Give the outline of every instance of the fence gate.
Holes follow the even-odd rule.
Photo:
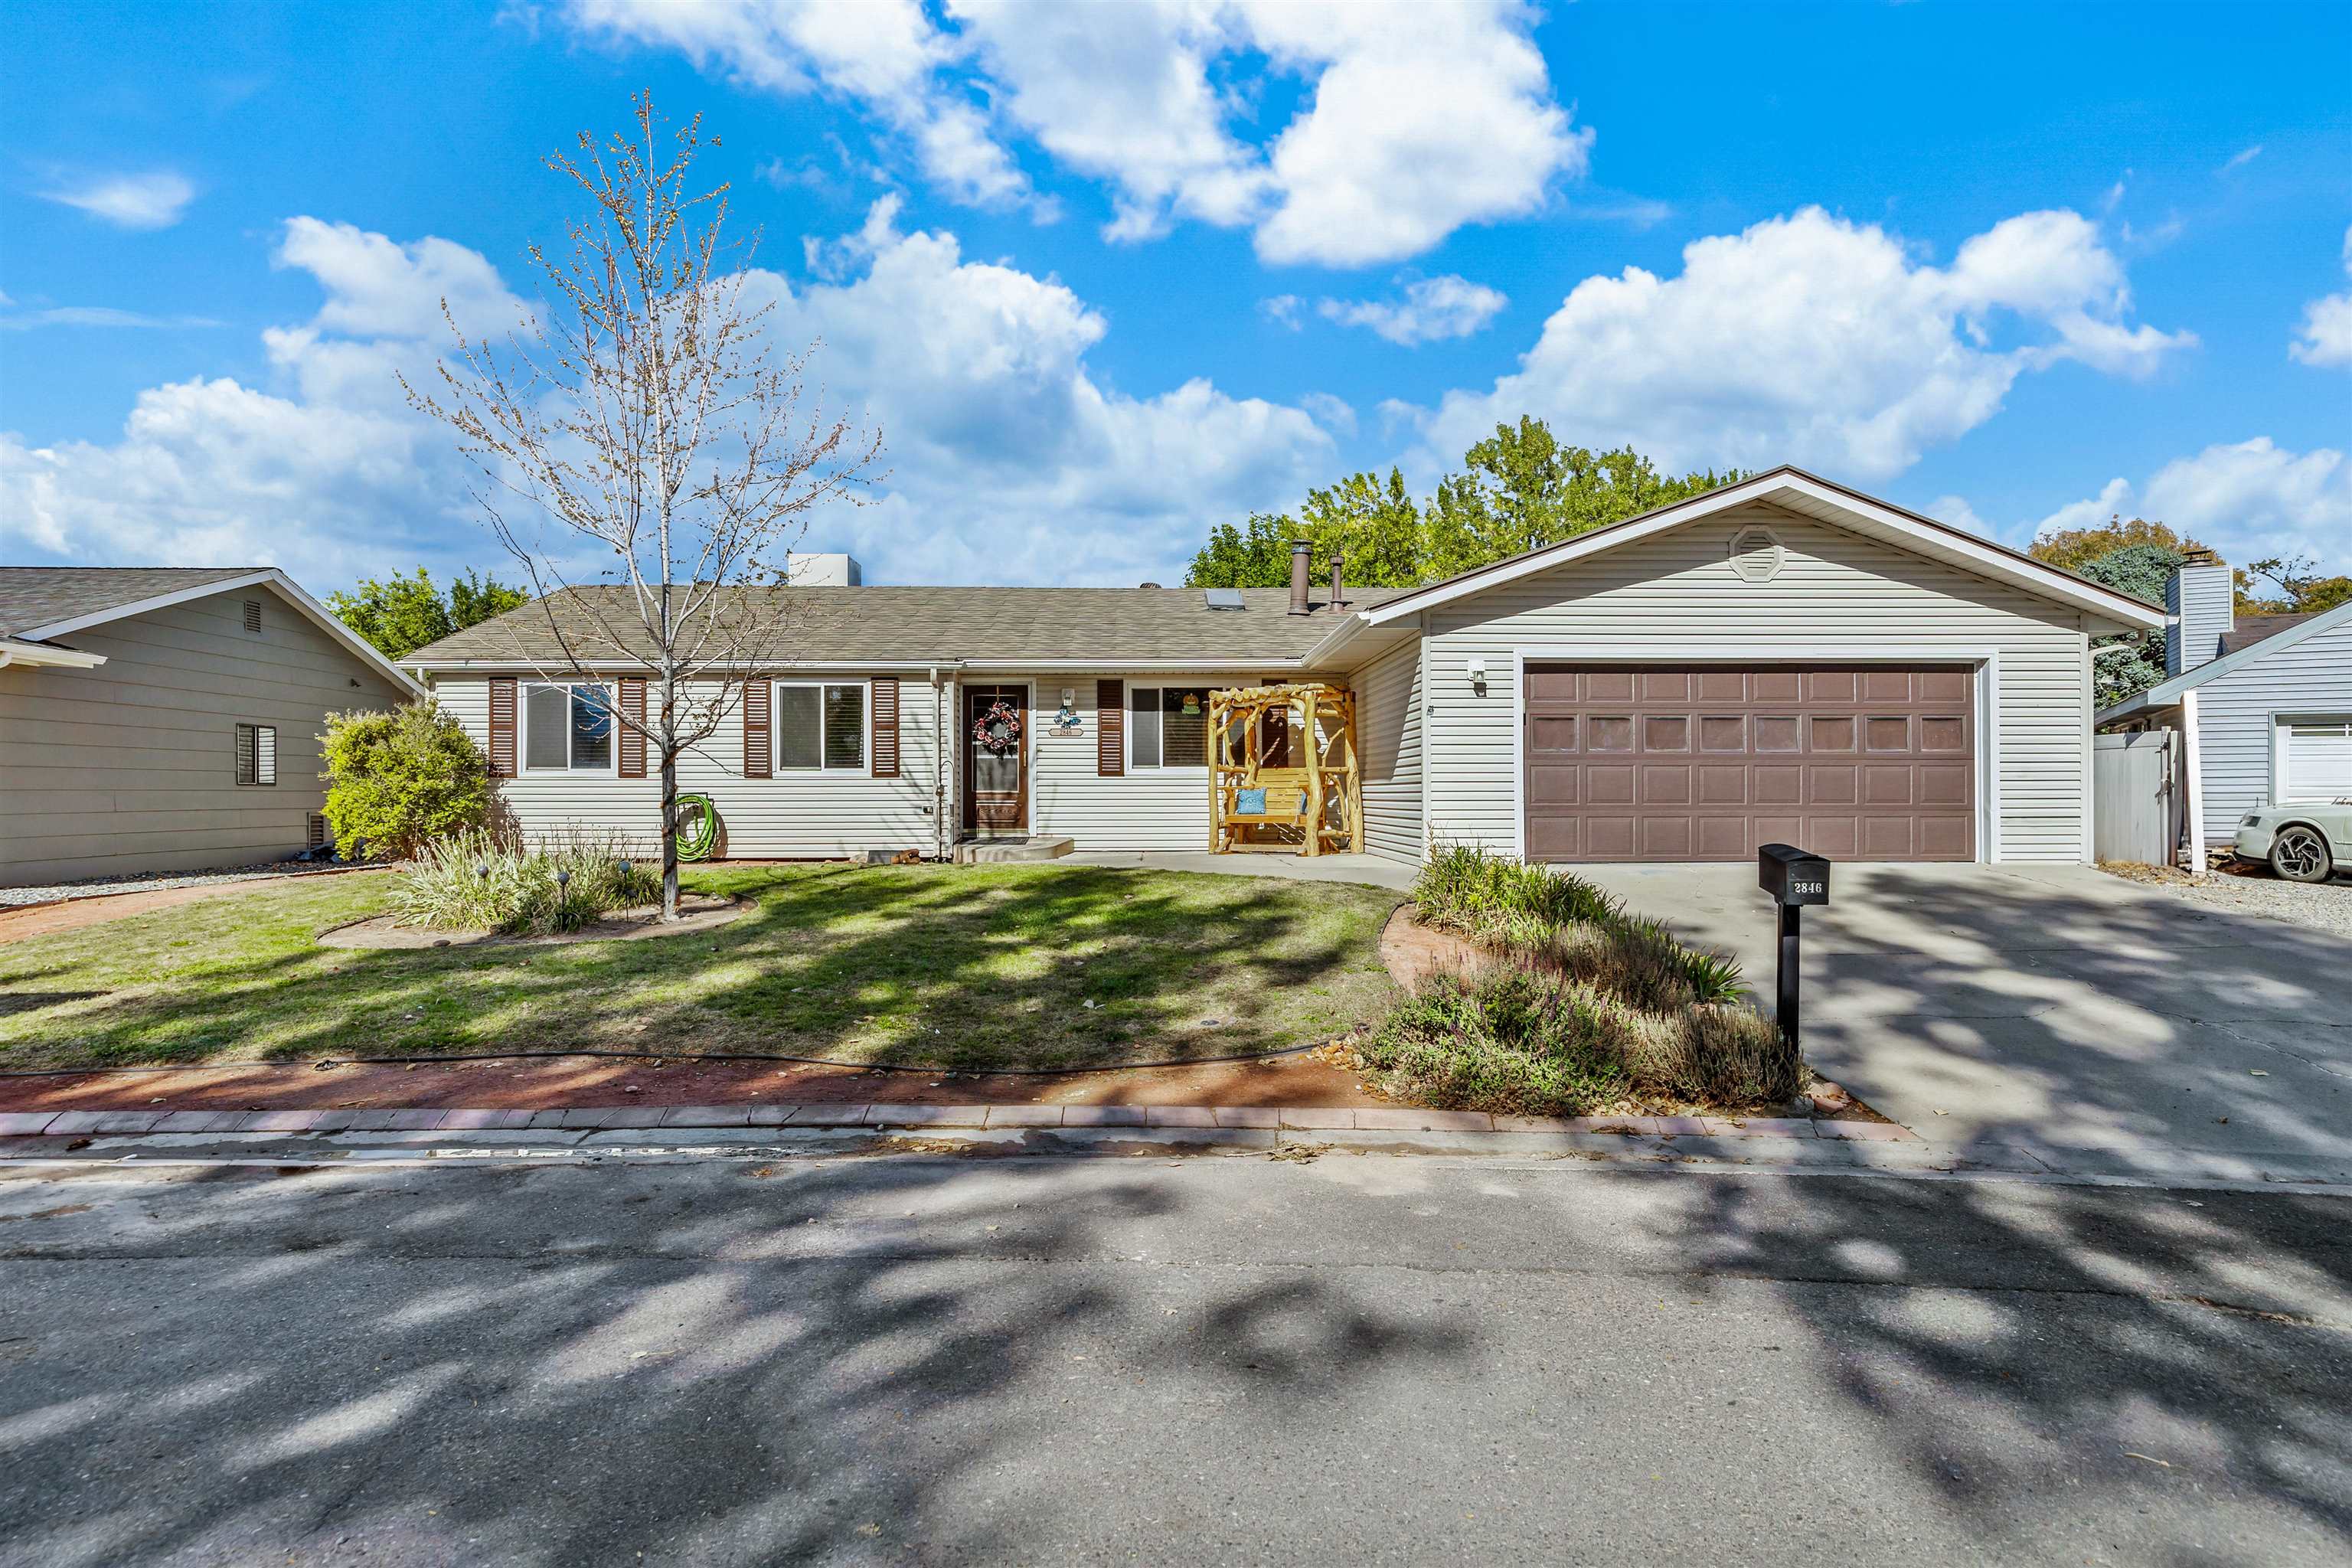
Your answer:
[[[2163,729],[2124,733],[2102,733],[2094,736],[2094,849],[2096,859],[2169,866],[2176,862],[2185,826],[2184,793],[2178,783],[2179,743],[2175,731]]]

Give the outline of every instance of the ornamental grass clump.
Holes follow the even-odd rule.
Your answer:
[[[618,837],[575,832],[526,845],[517,837],[474,829],[437,838],[425,846],[398,880],[393,898],[395,923],[440,929],[490,930],[517,934],[573,931],[617,910],[657,904],[662,885],[658,867],[629,857],[626,843]]]
[[[1683,946],[1665,923],[1633,915],[1616,900],[1576,877],[1462,846],[1435,851],[1413,891],[1415,912],[1423,924],[1465,935],[1487,955],[1465,973],[1433,975],[1392,1010],[1361,1054],[1400,1092],[1436,1105],[1533,1114],[1573,1114],[1657,1102],[1745,1107],[1787,1100],[1801,1090],[1808,1075],[1797,1053],[1781,1040],[1776,1025],[1748,1004],[1737,959]]]

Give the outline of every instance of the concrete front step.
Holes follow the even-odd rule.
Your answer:
[[[1044,861],[1069,855],[1074,849],[1074,839],[1066,837],[1031,837],[1020,839],[971,840],[958,843],[954,847],[953,859],[956,864],[1032,862]]]

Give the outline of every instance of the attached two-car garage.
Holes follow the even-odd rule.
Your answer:
[[[1522,744],[1526,855],[1532,860],[1564,862],[1733,860],[1751,858],[1760,843],[1790,842],[1842,860],[1968,860],[1975,858],[1974,671],[1964,666],[1754,665],[1537,665],[1526,668]]]

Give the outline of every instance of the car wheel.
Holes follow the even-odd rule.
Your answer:
[[[2281,829],[2275,836],[2269,858],[2273,872],[2283,879],[2305,883],[2316,883],[2327,880],[2332,869],[2328,846],[2315,829],[2297,823]]]

